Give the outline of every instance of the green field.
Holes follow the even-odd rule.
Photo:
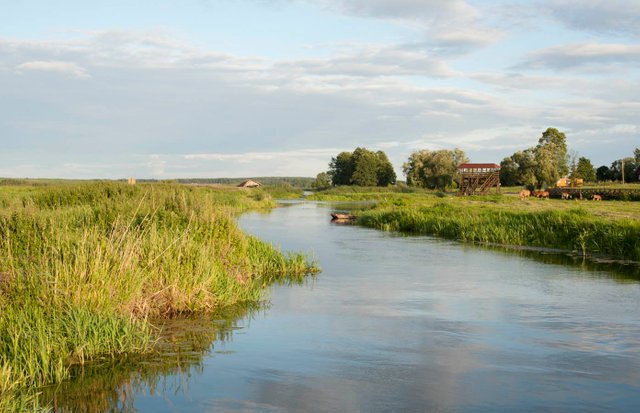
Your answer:
[[[640,202],[618,201],[592,201],[528,199],[522,201],[514,194],[495,194],[482,196],[460,197],[452,194],[407,188],[389,188],[381,191],[376,188],[359,188],[341,187],[313,194],[312,199],[330,201],[355,201],[376,200],[374,204],[358,212],[357,224],[379,229],[434,235],[462,241],[562,249],[585,255],[601,255],[622,259],[640,261]]]
[[[0,188],[0,360],[0,411],[12,411],[34,406],[36,387],[61,381],[68,377],[73,366],[97,360],[129,354],[141,354],[154,351],[160,333],[149,320],[183,314],[204,313],[240,303],[254,303],[263,299],[265,287],[277,281],[300,281],[318,269],[301,254],[283,254],[270,245],[240,231],[235,222],[238,214],[246,210],[271,208],[276,205],[268,190],[251,190],[199,187],[164,184],[141,184],[133,186],[110,182],[7,181]]]

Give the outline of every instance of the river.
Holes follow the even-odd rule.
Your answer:
[[[561,263],[537,253],[516,253],[422,236],[406,236],[329,222],[329,204],[291,203],[267,213],[248,213],[239,220],[243,229],[286,250],[307,252],[317,259],[323,272],[303,285],[272,286],[268,307],[237,310],[224,317],[190,320],[192,329],[177,328],[176,340],[189,343],[172,350],[172,361],[155,368],[151,362],[113,366],[107,378],[99,370],[83,373],[84,381],[57,395],[57,406],[79,406],[72,398],[93,391],[102,401],[85,410],[104,409],[147,412],[440,412],[640,411],[640,283],[620,269]]]

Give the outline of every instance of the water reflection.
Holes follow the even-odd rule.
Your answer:
[[[635,262],[595,257],[584,257],[577,254],[562,252],[547,251],[533,248],[524,248],[489,245],[479,245],[478,248],[486,248],[493,251],[503,252],[505,254],[514,254],[518,256],[534,260],[541,263],[566,266],[572,266],[583,269],[586,276],[613,278],[621,282],[629,282],[634,283],[640,280],[640,263]]]
[[[216,347],[222,347],[233,339],[234,332],[241,328],[238,324],[239,320],[249,320],[256,314],[266,309],[266,304],[236,305],[206,316],[188,317],[160,320],[154,323],[160,331],[158,343],[153,355],[142,357],[131,357],[115,360],[103,360],[76,367],[72,372],[72,379],[57,385],[41,389],[41,405],[50,406],[54,412],[127,412],[139,411],[134,407],[136,400],[146,395],[152,397],[170,395],[172,397],[189,395],[189,381],[191,377],[202,373],[204,366],[202,357],[216,353]]]

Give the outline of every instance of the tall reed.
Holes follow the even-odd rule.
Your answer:
[[[110,183],[66,184],[0,192],[0,307],[0,400],[6,400],[19,389],[57,382],[69,376],[70,365],[126,353],[142,353],[152,350],[155,332],[149,321],[150,317],[164,317],[187,313],[204,312],[241,302],[261,300],[265,286],[275,281],[290,279],[299,280],[316,269],[304,256],[295,254],[285,255],[268,244],[242,233],[235,223],[236,214],[247,209],[273,206],[273,199],[267,193],[260,197],[238,190],[218,190],[170,185],[131,185]]]
[[[533,211],[511,211],[484,206],[475,208],[468,205],[454,205],[450,203],[437,203],[429,207],[401,207],[364,211],[359,214],[358,223],[365,226],[386,230],[393,230],[440,236],[447,238],[469,241],[544,247],[573,250],[585,255],[590,254],[601,254],[626,259],[640,261],[640,221],[632,219],[621,219],[613,221],[591,215],[582,208],[555,211],[551,210]]]

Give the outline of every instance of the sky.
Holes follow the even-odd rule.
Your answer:
[[[472,162],[499,162],[506,156],[535,145],[544,130],[552,126],[564,132],[571,155],[588,157],[596,167],[630,155],[640,144],[640,0],[189,0],[19,0],[0,0],[0,177],[115,179],[130,177],[160,179],[271,176],[313,176],[327,169],[332,156],[360,147],[385,151],[402,180],[402,164],[415,150],[463,149]]]

